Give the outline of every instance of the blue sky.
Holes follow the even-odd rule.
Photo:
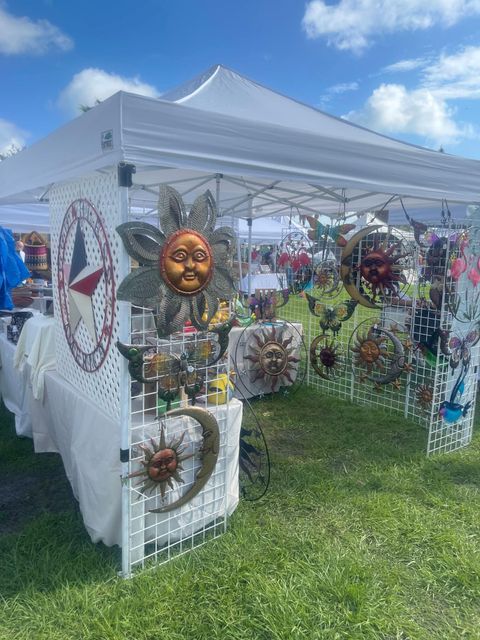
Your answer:
[[[133,2],[104,0],[71,2],[67,0],[0,0],[0,153],[13,144],[27,146],[78,114],[80,104],[91,104],[121,89],[157,96],[219,62],[275,90],[327,111],[400,139],[438,149],[441,145],[447,152],[480,159],[480,0],[314,0],[310,2],[291,0],[144,0]]]

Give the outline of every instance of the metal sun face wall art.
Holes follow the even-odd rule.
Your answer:
[[[142,477],[140,493],[146,494],[156,492],[159,488],[161,499],[165,498],[167,486],[171,489],[175,488],[174,481],[180,484],[185,484],[178,471],[183,471],[182,463],[188,458],[195,457],[195,453],[185,454],[186,447],[181,447],[186,431],[177,439],[167,443],[165,437],[163,426],[160,432],[160,439],[157,443],[152,437],[150,441],[151,447],[144,445],[137,445],[144,455],[144,459],[139,462],[143,468],[129,474],[127,478]],[[189,417],[196,421],[202,429],[202,443],[197,452],[201,461],[201,465],[195,476],[192,486],[179,498],[169,504],[148,510],[153,513],[165,513],[179,508],[186,504],[200,492],[209,480],[217,463],[220,441],[220,435],[217,421],[213,414],[205,409],[197,407],[185,407],[167,412],[164,418]]]
[[[281,387],[293,385],[297,372],[297,365],[301,360],[294,354],[295,348],[292,344],[294,335],[285,336],[285,329],[283,325],[277,328],[273,325],[269,327],[264,327],[261,331],[257,330],[253,332],[251,338],[248,343],[249,351],[243,358],[251,363],[248,372],[251,382],[254,383],[258,380],[263,380],[271,391],[276,391]]]
[[[212,196],[209,191],[197,197],[188,215],[185,211],[184,203],[179,193],[171,187],[165,185],[160,189],[158,211],[161,230],[154,226],[143,222],[127,222],[117,228],[128,254],[141,265],[125,278],[118,289],[118,298],[138,306],[154,309],[158,336],[165,336],[182,329],[187,319],[198,329],[205,330],[218,309],[220,299],[230,299],[234,293],[234,283],[229,268],[233,256],[234,232],[229,226],[215,229],[216,217],[216,207]]]
[[[402,242],[397,239],[393,239],[389,234],[379,233],[380,225],[365,227],[350,238],[344,247],[342,253],[340,274],[345,287],[352,299],[369,308],[378,308],[376,303],[392,297],[398,297],[401,284],[407,284],[406,276],[403,272],[406,266],[401,261],[411,254],[402,247]],[[360,247],[364,240],[364,248]],[[357,287],[357,277],[360,283]]]

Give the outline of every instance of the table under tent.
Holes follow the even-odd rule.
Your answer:
[[[236,363],[223,330],[216,333],[209,323],[220,297],[230,298],[228,264],[234,243],[229,231],[213,232],[213,222],[228,226],[232,220],[297,214],[311,218],[302,238],[289,243],[321,256],[307,287],[292,287],[276,305],[280,321],[249,326],[256,339],[243,341],[245,367],[236,376],[250,382],[260,377],[273,392],[287,389],[305,375],[308,384],[344,399],[383,406],[421,420],[430,432],[429,451],[454,449],[467,444],[471,436],[478,358],[478,217],[467,218],[467,206],[480,202],[480,163],[405,144],[328,115],[272,91],[220,65],[157,100],[121,91],[0,165],[0,223],[8,227],[7,207],[48,203],[52,246],[57,374],[64,387],[74,389],[77,411],[94,411],[97,422],[74,415],[65,415],[61,442],[53,442],[66,460],[74,449],[84,462],[80,507],[91,538],[122,546],[122,574],[129,577],[134,569],[167,560],[221,534],[238,500],[238,458],[242,403],[226,394],[222,402],[209,403],[203,388]],[[175,285],[172,267],[161,247],[198,240],[197,255],[210,269],[194,292]],[[173,404],[167,393],[182,385],[181,405],[162,415],[156,402],[164,363],[175,363],[167,372],[172,384],[161,389],[168,408]],[[370,227],[339,228],[371,211],[381,220]],[[162,233],[145,225],[137,211],[154,212],[160,211]],[[403,239],[396,228],[406,223],[405,210],[411,219],[416,240]],[[96,523],[107,516],[109,536],[101,532]],[[183,362],[191,351],[204,359]]]

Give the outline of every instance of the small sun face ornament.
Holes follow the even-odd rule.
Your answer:
[[[310,346],[310,361],[315,372],[322,378],[326,380],[332,380],[336,378],[343,372],[345,365],[344,355],[340,344],[334,338],[330,338],[325,334],[315,337]]]
[[[324,260],[315,268],[314,275],[314,285],[319,292],[322,298],[329,297],[334,297],[338,295],[341,283],[340,276],[336,263],[332,260]]]
[[[117,292],[119,299],[128,301],[137,306],[152,308],[156,313],[157,334],[161,337],[182,329],[185,321],[190,320],[197,329],[205,330],[218,309],[220,299],[230,299],[234,292],[234,284],[229,268],[231,262],[235,235],[230,227],[215,228],[216,210],[213,198],[209,191],[197,197],[188,216],[180,194],[172,187],[164,186],[160,189],[158,209],[161,230],[152,225],[136,221],[125,223],[116,228],[130,257],[141,265],[124,279]]]
[[[181,463],[187,459],[193,457],[193,453],[187,455],[183,455],[187,447],[181,445],[185,435],[185,432],[178,438],[167,445],[166,443],[164,426],[162,427],[158,443],[152,438],[150,438],[150,447],[146,445],[138,445],[138,447],[144,454],[144,458],[141,462],[143,469],[129,474],[127,478],[142,477],[142,485],[139,490],[142,494],[153,493],[159,487],[163,499],[167,488],[175,489],[174,481],[182,485],[184,482],[179,473],[182,469]]]
[[[293,336],[290,332],[287,338],[285,325],[277,326],[273,325],[255,329],[249,339],[246,346],[248,352],[243,358],[250,363],[247,371],[251,384],[261,379],[272,392],[278,391],[282,387],[287,387],[293,384],[297,376],[300,359],[294,353]]]
[[[416,387],[415,392],[415,396],[416,402],[420,408],[423,413],[429,413],[431,409],[433,400],[433,382],[421,384]]]

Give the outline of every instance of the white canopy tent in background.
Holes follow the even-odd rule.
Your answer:
[[[347,212],[362,212],[387,208],[392,212],[400,209],[400,197],[407,208],[426,213],[416,217],[439,216],[441,199],[446,199],[450,207],[480,202],[480,162],[461,158],[399,142],[331,116],[272,91],[222,66],[216,66],[185,85],[167,94],[160,100],[119,92],[20,153],[0,163],[0,205],[29,204],[48,200],[49,185],[115,167],[121,161],[135,165],[134,185],[129,191],[132,206],[155,208],[159,183],[173,184],[188,201],[207,188],[220,195],[222,216],[246,218],[289,214],[292,210],[300,214],[323,214],[336,218]]]

